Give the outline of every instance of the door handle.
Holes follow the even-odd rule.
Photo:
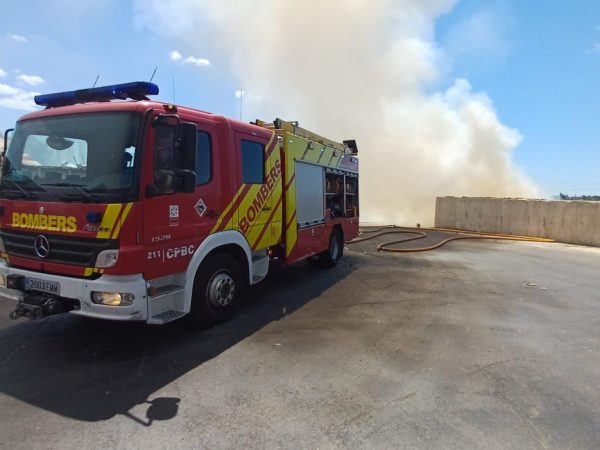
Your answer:
[[[273,208],[266,206],[261,209],[264,211],[269,211]]]

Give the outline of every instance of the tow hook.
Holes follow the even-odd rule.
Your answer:
[[[63,299],[57,297],[37,294],[27,294],[24,298],[17,303],[15,310],[9,314],[10,319],[15,320],[21,317],[29,317],[32,319],[38,319],[66,312],[75,308],[74,307],[65,303]]]

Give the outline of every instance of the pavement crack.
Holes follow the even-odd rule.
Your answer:
[[[491,367],[501,364],[506,363],[512,361],[510,360],[503,360],[501,361],[497,361],[478,368],[475,370],[467,373],[466,376],[470,376],[485,370]]]

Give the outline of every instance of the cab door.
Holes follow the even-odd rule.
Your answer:
[[[222,231],[223,225],[216,227],[217,220],[225,208],[227,200],[232,194],[235,177],[231,175],[231,155],[229,155],[217,134],[217,130],[214,124],[202,123],[197,123],[196,180],[196,188],[193,194],[193,200],[191,219],[193,230],[193,237],[199,242],[203,241],[212,232]]]
[[[224,181],[222,165],[229,166],[228,161],[221,161],[222,155],[216,128],[213,124],[196,122],[198,128],[196,139],[196,186],[193,192],[182,192],[172,185],[170,177],[176,172],[178,164],[177,150],[171,145],[165,149],[165,143],[172,139],[173,127],[153,126],[150,137],[151,157],[147,158],[153,167],[146,171],[147,183],[154,192],[149,196],[145,191],[143,243],[146,249],[146,277],[152,278],[185,271],[193,254],[200,244],[211,232],[222,209],[223,196],[231,190],[231,184]]]
[[[235,131],[235,137],[236,147],[240,160],[238,176],[242,183],[242,188],[245,192],[240,201],[240,205],[238,209],[238,223],[239,229],[246,238],[252,250],[261,250],[279,242],[281,238],[282,202],[281,175],[281,166],[280,155],[275,135],[263,136]]]

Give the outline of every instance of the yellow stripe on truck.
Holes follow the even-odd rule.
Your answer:
[[[274,244],[273,243],[274,236],[277,240],[281,240],[281,224],[279,225],[274,224],[274,218],[278,218],[282,217],[282,202],[278,200],[276,207],[273,213],[273,219],[264,226],[268,227],[264,232],[262,237],[259,235],[255,238],[256,240],[252,241],[251,248],[256,249],[262,249]],[[260,241],[256,241],[259,237],[260,237]],[[278,197],[281,198],[281,195]]]
[[[254,224],[263,224],[262,226],[252,225],[245,231],[241,224],[238,227],[253,248],[262,233],[264,235],[260,238],[262,243],[257,249],[261,249],[274,244],[280,240],[281,236],[281,215],[272,214],[273,199],[277,199],[281,196],[282,188],[281,171],[277,172],[276,165],[280,158],[279,150],[276,146],[265,163],[265,174],[273,174],[278,173],[277,178],[273,178],[273,184],[271,190],[265,189],[266,184],[260,184],[252,185],[240,202],[236,211],[244,215],[255,203],[260,194],[263,202],[257,208]],[[232,222],[237,219],[235,213],[228,224],[232,226]],[[269,143],[272,143],[274,137],[273,135]],[[272,226],[273,223],[279,223],[279,225]]]
[[[111,239],[115,239],[119,237],[119,234],[122,226],[125,222],[130,211],[132,207],[133,203],[128,203],[125,207],[125,208],[120,218],[117,222],[113,233],[111,237]]]
[[[248,185],[242,183],[235,195],[231,201],[220,215],[212,229],[210,234],[217,232],[220,228],[224,219],[230,212],[238,200],[239,196],[244,192]],[[239,206],[234,212],[234,213],[223,228],[223,230],[227,230],[232,229],[237,221],[237,213],[239,210]],[[274,139],[276,139],[276,135],[277,134],[273,133],[270,138],[266,145],[265,149],[268,149],[273,142]],[[245,198],[247,198],[249,194],[247,191]],[[276,149],[272,152],[275,153]]]
[[[100,231],[97,233],[96,238],[101,239],[109,239],[113,230],[116,220],[122,208],[123,204],[108,204],[104,213],[102,221],[100,227]]]
[[[233,199],[225,209],[218,219],[216,223],[211,231],[211,234],[217,231],[222,223],[223,220],[225,216],[227,216],[231,209],[233,207],[239,196],[244,189],[245,185],[243,184],[242,184]],[[230,220],[227,225],[224,229],[229,229],[231,228],[230,224],[232,220]]]
[[[294,180],[289,184],[289,188],[286,194],[287,214],[285,215],[287,223],[283,224],[286,226],[285,235],[285,256],[288,257],[293,250],[296,244],[298,236],[296,210],[296,181]],[[290,178],[295,175],[295,171],[291,171]]]

